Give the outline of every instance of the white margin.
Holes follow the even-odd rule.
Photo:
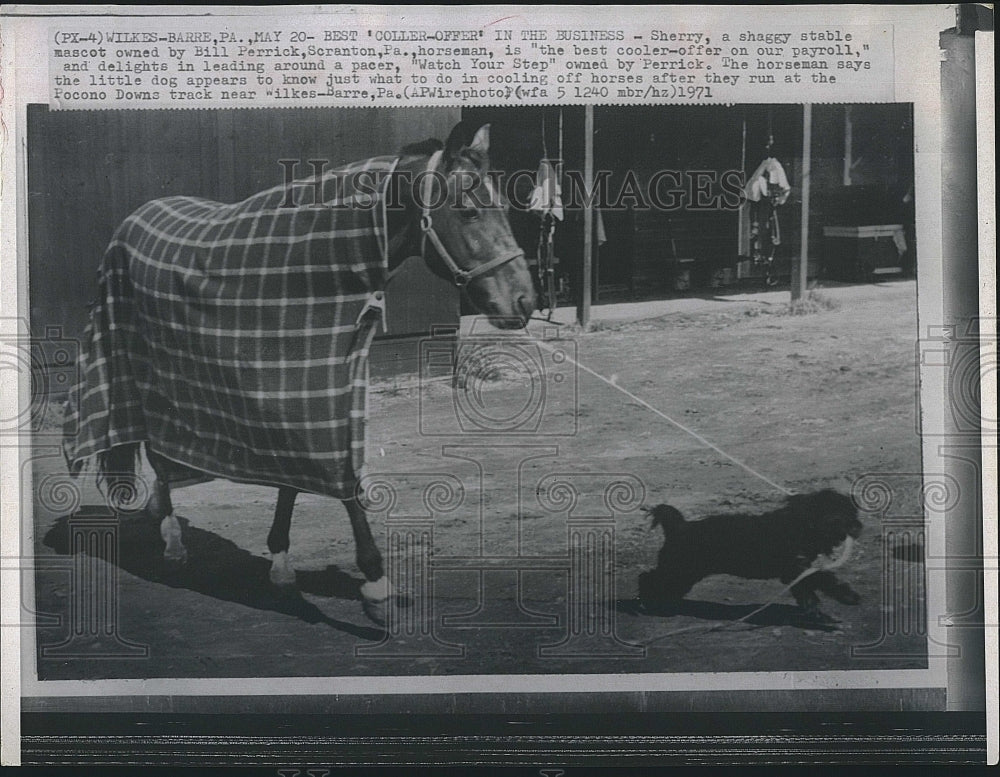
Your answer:
[[[978,174],[980,289],[981,332],[987,329],[988,335],[980,339],[981,408],[994,408],[994,411],[982,411],[982,460],[984,592],[987,763],[994,766],[1000,762],[1000,711],[998,707],[1000,669],[998,593],[998,564],[1000,557],[998,546],[998,524],[997,481],[998,475],[996,407],[997,403],[998,354],[995,324],[997,315],[996,278],[996,238],[995,99],[995,46],[994,32],[976,32],[976,75]]]

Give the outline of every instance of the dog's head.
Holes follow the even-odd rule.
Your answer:
[[[858,511],[851,498],[831,489],[825,489],[814,493],[790,496],[787,505],[798,514],[807,517],[817,525],[826,527],[831,533],[844,537],[849,536],[856,539],[860,536],[863,526],[858,517]]]
[[[650,508],[643,508],[646,513],[651,517],[651,528],[659,525],[665,536],[677,528],[685,523],[685,517],[675,508],[665,504],[660,504]]]

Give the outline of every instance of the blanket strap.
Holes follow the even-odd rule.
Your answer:
[[[388,234],[387,195],[388,188],[391,183],[393,174],[399,161],[398,157],[392,163],[385,177],[385,187],[380,194],[381,214],[382,222],[380,231],[378,223],[375,227],[375,236],[382,254],[383,264],[386,274],[386,285],[390,281],[395,272],[389,270],[389,238]],[[375,313],[382,323],[384,332],[388,333],[384,290],[379,289],[370,293],[363,308],[356,319],[355,328],[359,327],[364,319],[371,313]],[[375,327],[371,327],[371,337],[374,336]],[[371,345],[369,336],[367,344]]]

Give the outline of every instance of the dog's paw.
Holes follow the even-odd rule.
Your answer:
[[[838,580],[824,586],[820,590],[832,599],[843,604],[861,604],[861,595],[847,584]]]
[[[841,584],[826,592],[830,597],[843,604],[850,605],[857,605],[862,601],[862,596],[847,584]]]
[[[850,589],[841,595],[835,598],[841,603],[849,605],[857,605],[861,603],[862,599],[860,595],[852,589]]]
[[[828,628],[836,625],[840,623],[838,619],[831,616],[816,608],[803,609],[803,620],[806,625],[813,625]]]

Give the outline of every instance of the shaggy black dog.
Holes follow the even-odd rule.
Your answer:
[[[812,494],[791,496],[781,509],[759,516],[717,515],[688,522],[676,508],[661,504],[651,509],[653,524],[662,527],[664,540],[656,568],[639,575],[639,594],[644,606],[660,609],[681,600],[698,581],[715,574],[726,574],[751,579],[777,579],[786,584],[790,583],[822,556],[830,556],[849,538],[857,538],[863,528],[851,499],[832,490],[823,490]],[[861,598],[850,586],[837,579],[831,569],[812,573],[791,587],[791,593],[809,618],[828,622],[833,620],[819,611],[819,591],[842,603],[857,604]]]

